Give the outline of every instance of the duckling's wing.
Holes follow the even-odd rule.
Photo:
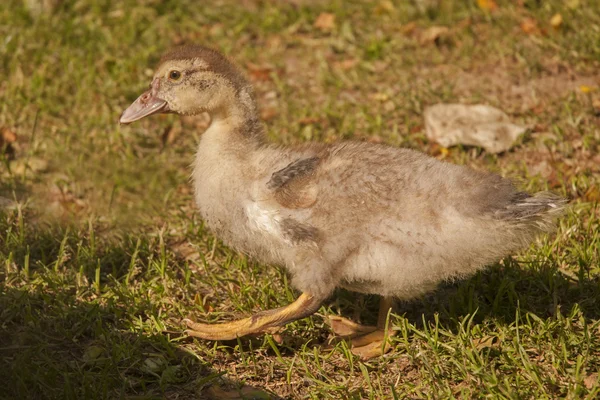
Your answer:
[[[318,191],[318,187],[313,179],[316,171],[323,158],[316,156],[312,157],[301,158],[292,162],[285,167],[273,173],[267,184],[267,188],[273,191],[275,200],[283,207],[288,209],[307,208],[313,205],[317,199]]]

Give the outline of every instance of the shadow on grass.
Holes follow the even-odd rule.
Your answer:
[[[21,223],[15,211],[12,215],[0,215],[0,340],[0,399],[18,399],[175,398],[179,399],[216,398],[279,398],[271,392],[234,381],[212,368],[209,362],[186,350],[160,331],[160,323],[146,323],[157,319],[163,305],[154,302],[148,292],[165,288],[146,284],[149,280],[159,281],[156,271],[148,269],[157,259],[156,246],[131,234],[125,235],[118,244],[102,242],[87,231],[46,224],[36,226]],[[128,282],[134,252],[138,258],[134,266],[138,276]],[[95,286],[97,281],[103,286],[102,292]]]
[[[120,314],[126,312],[125,308],[115,304],[107,306],[78,300],[73,293],[54,293],[41,283],[38,290],[4,287],[0,294],[0,380],[2,384],[0,398],[23,399],[52,398],[78,399],[113,398],[175,398],[179,399],[220,398],[226,392],[231,399],[254,398],[279,398],[261,389],[245,386],[230,380],[211,368],[208,363],[172,344],[164,334],[151,335],[127,331],[119,326]]]
[[[435,291],[422,298],[397,303],[396,313],[403,315],[412,323],[419,327],[436,320],[453,331],[462,317],[475,313],[474,322],[479,323],[491,318],[500,323],[510,323],[514,321],[517,314],[531,313],[541,318],[553,317],[558,313],[567,314],[575,307],[579,308],[585,318],[595,320],[600,318],[600,278],[596,276],[568,276],[551,265],[520,265],[512,259],[504,259],[504,265],[496,264],[478,273],[469,279],[443,284]],[[376,323],[379,296],[366,296],[364,300],[364,309],[361,313],[367,323]],[[342,312],[351,312],[356,306],[355,294],[341,290],[338,294],[340,301]]]

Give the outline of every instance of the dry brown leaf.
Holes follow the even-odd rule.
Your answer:
[[[584,379],[584,384],[587,389],[592,389],[596,383],[598,379],[598,374],[597,372],[589,375]]]
[[[386,93],[382,92],[378,92],[369,95],[369,98],[376,101],[383,102],[387,101],[389,99],[389,95]]]
[[[5,153],[9,159],[14,159],[15,153],[15,149],[13,143],[16,145],[17,136],[16,133],[7,127],[2,127],[0,130],[0,153]]]
[[[448,35],[449,31],[449,28],[444,26],[434,26],[425,30],[420,36],[420,41],[425,44],[428,43],[432,43],[436,42],[443,37]]]
[[[593,185],[585,192],[584,197],[585,201],[592,202],[596,202],[600,201],[600,188],[597,186]]]
[[[309,125],[318,123],[322,122],[320,118],[310,117],[305,117],[298,120],[298,122],[299,124],[304,125]]]
[[[417,26],[416,22],[412,21],[402,26],[401,25],[400,32],[403,34],[407,35],[411,35],[416,31],[417,27]]]
[[[0,130],[0,144],[9,144],[14,142],[18,139],[16,133],[7,127],[2,127]]]
[[[485,348],[497,347],[498,346],[497,337],[491,336],[485,336],[485,337],[473,339],[472,342],[475,348],[479,350],[481,350]]]
[[[171,250],[179,257],[183,258],[190,261],[196,261],[201,258],[198,249],[194,246],[187,240],[182,241],[174,244],[170,246]]]
[[[213,399],[227,399],[231,400],[254,399],[268,399],[272,397],[268,393],[256,388],[249,386],[245,386],[240,389],[223,389],[217,386],[213,386],[208,389],[207,394]]]
[[[272,119],[276,116],[278,115],[278,109],[274,107],[263,107],[261,110],[260,115],[262,120],[267,121],[271,120]]]
[[[391,13],[395,11],[395,7],[392,1],[388,0],[383,0],[378,3],[378,4],[376,8],[376,12],[379,14]]]
[[[10,167],[12,172],[17,175],[21,175],[27,172],[35,174],[45,172],[49,169],[49,164],[47,160],[37,157],[30,157],[27,159],[18,159],[10,163]]]
[[[283,344],[284,340],[282,335],[279,333],[275,333],[271,335],[273,336],[272,337],[275,342],[280,345]]]
[[[259,65],[252,63],[247,63],[247,69],[250,76],[253,80],[260,81],[267,81],[271,79],[271,74],[274,70],[273,66],[265,65]]]
[[[358,59],[354,58],[350,58],[352,59],[346,59],[335,63],[334,65],[335,67],[345,71],[354,68],[358,63]]]
[[[534,34],[539,32],[539,31],[536,20],[532,18],[525,18],[521,23],[520,27],[523,32],[527,34]]]
[[[314,23],[314,27],[324,32],[329,32],[333,30],[335,26],[335,15],[331,13],[327,13],[323,12],[317,18]]]
[[[497,10],[498,6],[494,0],[477,0],[477,3],[480,9],[487,12],[493,11]]]
[[[558,30],[561,26],[563,22],[563,18],[561,14],[557,13],[550,19],[550,24],[554,29]]]

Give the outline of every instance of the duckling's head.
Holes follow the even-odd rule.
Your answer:
[[[233,106],[237,104],[237,112],[255,112],[254,97],[252,89],[238,69],[219,52],[205,47],[193,45],[187,45],[172,50],[163,55],[150,85],[150,89],[137,98],[123,113],[120,118],[120,123],[127,124],[156,113],[174,113],[182,115],[195,115],[203,112],[216,113],[227,113]]]

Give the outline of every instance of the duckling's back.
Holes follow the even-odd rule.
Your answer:
[[[356,291],[410,298],[430,290],[439,282],[469,275],[481,268],[528,245],[539,233],[551,231],[564,206],[564,200],[554,194],[543,192],[532,195],[517,190],[511,181],[494,174],[476,171],[467,167],[445,163],[415,151],[362,143],[345,143],[330,149],[314,178],[319,187],[319,195],[306,222],[321,232],[324,239],[321,247],[324,257],[340,265],[341,285]]]

